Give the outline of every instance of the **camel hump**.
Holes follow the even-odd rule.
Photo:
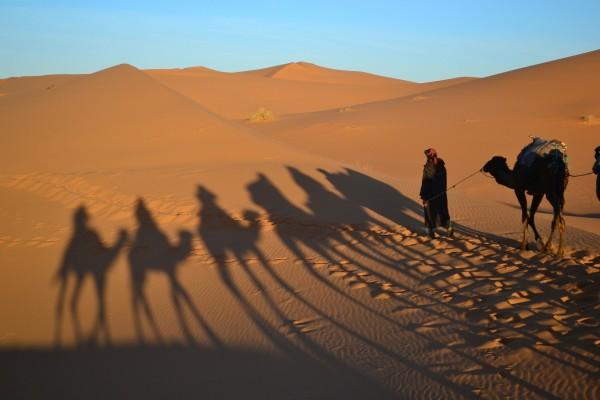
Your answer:
[[[540,157],[543,158],[547,157],[560,158],[567,164],[567,144],[557,139],[547,140],[540,137],[532,137],[532,142],[530,143],[522,149],[517,158],[518,163],[523,166],[528,167],[532,165],[536,158]]]

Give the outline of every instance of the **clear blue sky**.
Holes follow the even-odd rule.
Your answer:
[[[204,66],[226,71],[245,70],[294,61],[307,61],[335,68],[360,70],[417,81],[435,80],[455,76],[483,76],[600,48],[600,0],[564,0],[380,1],[373,0],[317,1],[247,1],[219,0],[207,2],[197,1],[22,1],[0,0],[0,77],[41,74],[90,72],[123,62],[142,68]]]

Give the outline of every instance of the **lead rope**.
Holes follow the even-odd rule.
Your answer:
[[[473,177],[474,176],[479,173],[483,173],[482,169],[478,169],[478,170],[469,175],[455,183],[451,186],[442,192],[439,193],[430,198],[425,200],[426,201],[428,202],[437,198],[443,195],[452,189],[456,188],[458,185]]]
[[[594,172],[588,172],[590,173],[578,174],[574,175],[569,173],[569,175],[568,176],[576,178],[590,175],[594,174]]]

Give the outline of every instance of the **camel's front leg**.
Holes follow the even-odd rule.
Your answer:
[[[559,247],[557,253],[557,255],[561,257],[564,256],[564,250],[563,245],[564,237],[564,233],[566,226],[566,224],[564,218],[561,213],[560,217],[559,226]]]
[[[528,230],[528,224],[527,201],[524,190],[515,190],[515,193],[519,202],[521,208],[522,214],[523,233],[520,248],[522,250],[526,250],[528,242],[527,236]]]
[[[529,218],[528,222],[532,229],[534,233],[535,239],[541,246],[543,246],[543,242],[535,224],[535,215],[543,197],[543,194],[534,194],[529,212]]]

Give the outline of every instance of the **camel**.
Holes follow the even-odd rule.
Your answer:
[[[96,337],[102,330],[105,335],[106,342],[110,344],[110,335],[106,315],[105,293],[106,285],[106,275],[127,240],[127,234],[125,230],[121,230],[113,246],[107,247],[98,234],[89,224],[89,215],[84,206],[79,206],[73,215],[73,234],[63,256],[62,262],[55,277],[61,283],[56,308],[56,322],[55,341],[60,344],[61,340],[61,325],[68,278],[71,274],[75,276],[75,286],[70,299],[70,307],[76,342],[80,343],[82,339],[81,329],[77,309],[83,282],[86,276],[90,276],[95,284],[97,300],[97,315],[92,337]]]
[[[595,150],[595,162],[593,168],[593,172],[597,175],[596,182],[596,194],[599,201],[600,199],[600,146],[598,146]]]
[[[136,209],[136,216],[138,227],[128,257],[130,266],[132,283],[132,301],[135,329],[140,342],[144,342],[141,320],[139,309],[141,307],[156,337],[159,341],[163,340],[150,307],[145,291],[145,287],[148,273],[152,271],[163,272],[168,278],[171,291],[171,298],[176,310],[182,329],[188,340],[192,341],[193,339],[183,315],[181,304],[181,299],[190,307],[193,313],[198,314],[187,292],[178,280],[176,273],[177,266],[189,256],[192,250],[192,235],[186,231],[179,231],[179,242],[176,246],[172,245],[167,237],[160,229],[145,204],[144,200],[140,198],[137,202]]]
[[[536,153],[529,153],[530,161],[527,165],[521,162],[521,156],[527,148],[527,146],[521,153],[512,171],[507,165],[506,158],[499,156],[495,156],[484,165],[483,171],[491,174],[498,183],[514,190],[522,211],[523,234],[520,248],[523,250],[527,249],[527,240],[528,226],[531,226],[535,236],[535,240],[543,246],[544,251],[551,251],[551,245],[554,232],[558,227],[559,239],[558,255],[563,255],[563,235],[565,228],[565,222],[562,213],[565,204],[564,193],[567,187],[569,174],[563,152],[555,148],[542,156]],[[549,238],[544,245],[535,225],[534,217],[544,195],[553,207],[553,218]],[[527,211],[527,202],[526,193],[533,196],[529,213]]]

